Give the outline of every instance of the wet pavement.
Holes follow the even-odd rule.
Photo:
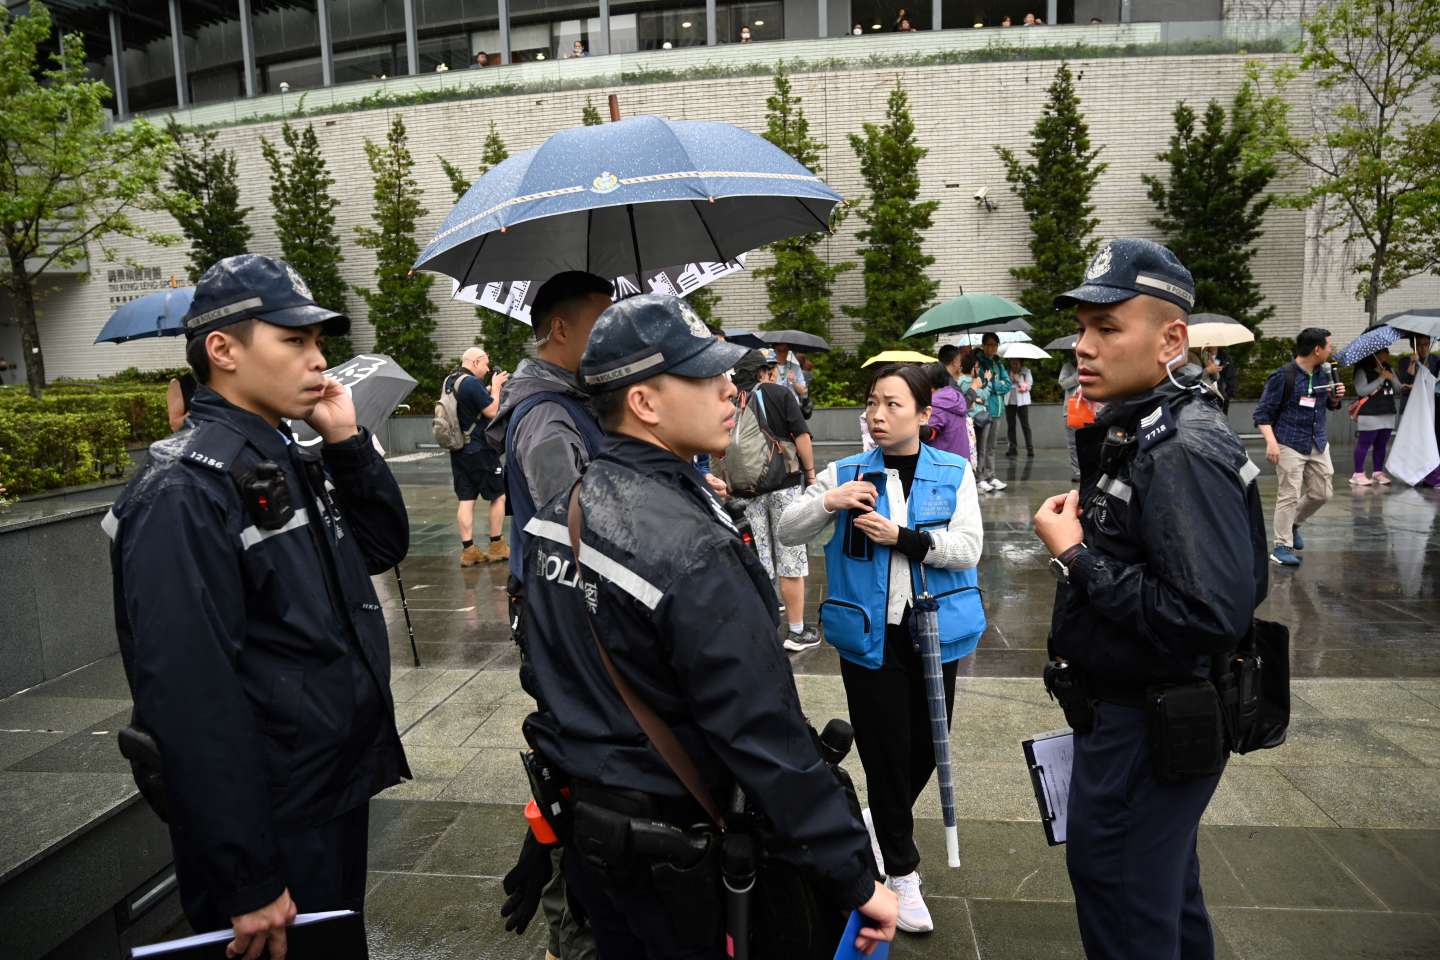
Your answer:
[[[1289,741],[1282,748],[1233,759],[1201,828],[1201,859],[1221,957],[1436,957],[1440,952],[1440,637],[1440,545],[1432,538],[1440,492],[1368,488],[1352,491],[1341,479],[1334,500],[1305,526],[1305,565],[1294,571],[1271,567],[1271,594],[1261,614],[1292,626],[1295,703]],[[368,921],[375,958],[539,958],[544,954],[543,920],[519,938],[502,930],[500,878],[513,863],[524,828],[519,807],[528,793],[518,761],[521,721],[530,707],[516,676],[517,657],[506,628],[503,564],[460,570],[447,462],[422,455],[395,463],[412,516],[412,551],[402,570],[421,667],[416,669],[394,576],[376,578],[390,627],[398,719],[416,777],[373,801]],[[952,733],[963,866],[946,870],[934,787],[916,805],[925,889],[938,929],[926,937],[900,936],[896,957],[1064,958],[1082,956],[1061,849],[1045,845],[1019,741],[1064,723],[1038,682],[1054,585],[1028,519],[1043,498],[1068,486],[1063,451],[1041,451],[1034,461],[1000,459],[1008,490],[984,497],[986,544],[979,575],[991,624],[975,657],[962,666]],[[69,777],[81,788],[109,796],[125,773],[108,732],[124,717],[128,699],[118,657],[113,657],[0,704],[0,810],[25,777]],[[846,712],[836,655],[824,645],[791,659],[802,701],[816,725]],[[823,596],[823,559],[812,545],[807,615]],[[1261,479],[1268,517],[1274,498],[1274,477]],[[846,763],[863,793],[864,774],[853,756]],[[0,849],[6,865],[23,851]]]

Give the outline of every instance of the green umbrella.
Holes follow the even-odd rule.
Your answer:
[[[967,329],[982,325],[1031,316],[1030,312],[1023,307],[999,296],[988,294],[965,294],[931,308],[919,317],[903,334],[905,338]]]

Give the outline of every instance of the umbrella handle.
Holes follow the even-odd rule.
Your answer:
[[[918,569],[918,577],[920,582],[921,592],[922,596],[929,597],[929,593],[923,560],[916,563],[913,561]]]

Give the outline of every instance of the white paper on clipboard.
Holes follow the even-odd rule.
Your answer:
[[[1053,845],[1065,843],[1067,834],[1069,788],[1073,759],[1073,732],[1067,729],[1037,735],[1022,744],[1048,841]]]

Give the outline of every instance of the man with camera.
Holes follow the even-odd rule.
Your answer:
[[[738,825],[737,787],[767,825],[766,849],[808,877],[818,917],[837,918],[857,907],[870,919],[859,938],[864,950],[893,937],[897,907],[894,895],[876,882],[867,833],[834,768],[823,759],[802,714],[791,672],[775,639],[775,598],[764,570],[691,464],[695,454],[724,450],[736,412],[728,372],[747,350],[714,339],[694,312],[679,298],[650,294],[631,298],[606,309],[593,328],[580,371],[607,440],[575,487],[544,504],[527,526],[525,629],[539,708],[525,723],[525,734],[538,755],[568,778],[567,890],[588,916],[602,960],[719,958],[725,955],[718,824]],[[541,882],[548,861],[533,832],[506,886],[514,904]],[[806,914],[798,900],[780,905],[802,923]],[[762,889],[753,895],[757,915],[766,905]],[[822,949],[835,953],[834,937]]]
[[[346,333],[349,319],[315,304],[299,275],[282,261],[249,254],[223,259],[201,277],[185,320],[187,359],[199,384],[184,429],[158,443],[102,523],[110,538],[119,643],[135,706],[133,725],[121,738],[151,744],[145,757],[128,750],[145,794],[169,824],[183,909],[195,930],[234,927],[228,956],[284,958],[287,926],[298,912],[364,908],[369,797],[411,775],[395,724],[386,621],[369,577],[399,563],[408,549],[408,520],[399,487],[362,426],[346,388],[324,376],[323,336]],[[298,447],[286,421],[305,420],[323,439],[317,455]]]
[[[1081,489],[1049,498],[1033,521],[1059,583],[1053,609],[1046,680],[1075,733],[1068,809],[1067,862],[1085,954],[1098,960],[1174,957],[1195,960],[1214,957],[1214,941],[1199,882],[1198,825],[1223,772],[1227,753],[1226,722],[1211,671],[1250,634],[1254,610],[1266,595],[1268,568],[1256,468],[1218,410],[1218,396],[1200,385],[1198,367],[1181,367],[1187,352],[1187,316],[1194,303],[1193,278],[1169,250],[1148,240],[1119,239],[1102,248],[1089,266],[1082,285],[1056,298],[1056,309],[1077,308],[1079,339],[1075,349],[1081,393],[1105,406],[1094,424],[1077,431]]]

